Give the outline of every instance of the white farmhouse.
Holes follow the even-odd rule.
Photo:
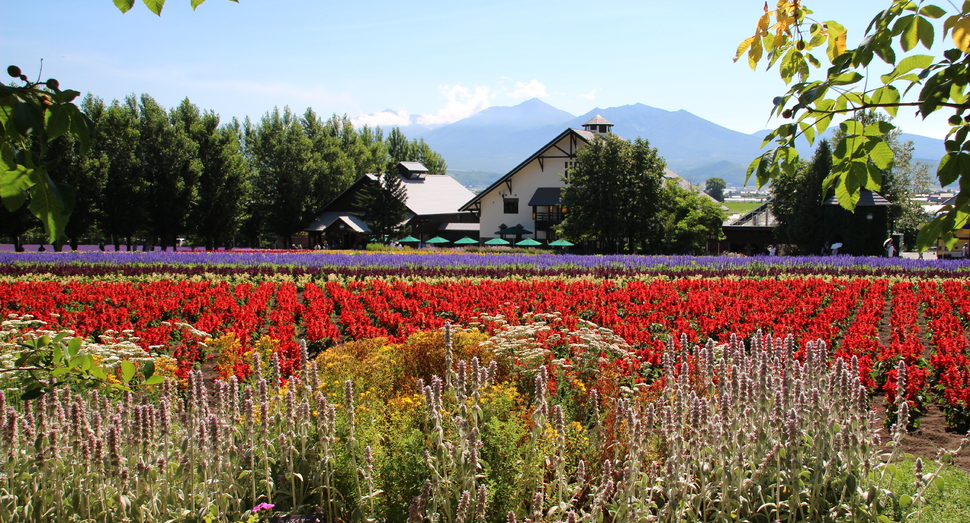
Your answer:
[[[502,229],[512,228],[512,232],[503,239],[514,241],[526,236],[548,242],[556,239],[553,227],[561,222],[566,210],[560,204],[560,189],[567,185],[568,172],[575,162],[577,151],[599,134],[609,134],[614,125],[601,116],[597,116],[583,124],[583,130],[567,129],[531,156],[462,206],[459,210],[475,212],[480,218],[480,240],[505,236],[499,233]],[[522,228],[529,232],[523,234]]]

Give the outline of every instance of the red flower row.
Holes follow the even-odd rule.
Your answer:
[[[614,281],[571,280],[389,281],[377,279],[351,282],[230,284],[222,281],[177,281],[98,283],[20,282],[0,283],[0,313],[31,314],[57,328],[69,328],[84,336],[96,336],[110,330],[132,329],[144,346],[166,346],[184,372],[201,358],[196,344],[186,343],[175,322],[187,322],[211,334],[234,333],[242,342],[241,353],[249,352],[262,335],[277,340],[282,372],[287,372],[300,359],[299,338],[319,349],[344,340],[383,337],[397,343],[415,332],[440,328],[447,320],[465,326],[500,314],[509,323],[520,323],[526,313],[561,313],[565,327],[573,327],[581,318],[614,330],[634,347],[642,361],[657,365],[668,337],[684,334],[693,343],[711,338],[725,342],[733,332],[747,339],[759,330],[778,336],[793,335],[799,345],[816,338],[830,341],[833,357],[858,357],[863,378],[870,387],[882,386],[891,400],[896,390],[894,367],[902,360],[907,366],[907,399],[916,402],[928,382],[940,386],[948,405],[967,410],[970,399],[967,323],[970,312],[970,292],[962,281],[889,282],[883,279],[837,279],[805,277],[775,280],[694,278]],[[879,326],[889,311],[888,347],[881,344]],[[240,353],[234,371],[245,378],[249,362]],[[928,334],[919,325],[927,323],[932,344],[922,343]]]

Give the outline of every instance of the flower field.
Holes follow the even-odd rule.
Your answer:
[[[500,315],[513,324],[534,313],[561,313],[570,328],[579,318],[613,330],[632,346],[641,362],[658,366],[668,338],[684,336],[693,344],[710,339],[726,343],[732,333],[746,340],[758,331],[778,337],[794,336],[797,345],[820,338],[831,343],[833,357],[858,358],[862,380],[876,393],[884,389],[892,401],[895,389],[894,370],[902,360],[910,371],[909,402],[919,409],[932,389],[941,391],[941,399],[954,422],[966,420],[970,403],[970,342],[966,333],[970,319],[970,287],[965,279],[900,279],[791,276],[784,278],[684,278],[652,277],[624,279],[456,279],[319,281],[308,277],[302,281],[247,281],[157,278],[140,281],[97,282],[58,277],[48,281],[0,281],[0,315],[31,315],[54,330],[71,329],[79,336],[96,338],[106,332],[130,330],[146,351],[163,352],[178,362],[177,376],[184,379],[190,369],[202,362],[206,351],[174,324],[186,323],[215,337],[231,333],[241,342],[231,347],[237,354],[219,354],[221,359],[235,364],[221,366],[223,380],[231,374],[244,381],[250,372],[244,358],[262,338],[272,339],[285,375],[300,360],[299,340],[304,340],[315,352],[345,341],[382,338],[398,344],[414,333],[439,329],[447,322],[465,326],[482,322],[482,317]],[[879,326],[885,320],[890,327],[889,336],[880,337]]]
[[[722,438],[709,416],[729,417],[729,404],[753,400],[744,383],[727,398],[715,383],[745,369],[771,401],[750,407],[753,425],[736,430],[758,432],[757,408],[791,441],[809,429],[808,406],[866,403],[878,394],[904,426],[931,403],[939,403],[952,427],[966,432],[970,418],[970,273],[965,262],[865,260],[845,257],[768,259],[384,254],[379,255],[256,253],[41,253],[0,260],[0,314],[9,319],[0,338],[0,366],[5,344],[34,330],[63,331],[109,346],[121,339],[137,346],[170,381],[163,390],[146,393],[181,420],[183,431],[146,427],[134,447],[113,449],[112,473],[141,478],[140,493],[191,500],[190,514],[239,514],[261,502],[294,511],[324,509],[338,521],[362,509],[385,520],[506,520],[510,514],[533,520],[589,520],[663,514],[675,521],[689,509],[713,522],[735,509],[694,500],[674,510],[668,496],[681,474],[702,478],[701,469],[671,469],[670,457],[692,454],[687,442]],[[56,423],[58,409],[97,409],[127,428],[144,422],[129,393],[118,408],[66,393],[35,408],[29,430],[0,402],[0,427],[11,453],[18,429],[39,438]],[[204,463],[213,485],[145,484],[152,469],[156,482],[175,454],[144,458],[154,436],[172,445],[177,436],[198,441],[198,453],[227,456],[220,464]],[[846,467],[875,466],[865,454],[876,429],[864,409],[840,414],[832,405],[826,411],[866,434],[832,435]],[[783,492],[757,494],[767,503],[805,488],[809,498],[846,486],[837,475],[785,486]],[[817,520],[819,507],[744,505],[749,513],[782,520]],[[109,522],[132,516],[120,505],[82,506]],[[4,506],[11,477],[0,472],[0,506],[34,518],[22,500]],[[200,407],[204,377],[218,377],[216,406]],[[710,477],[740,499],[750,499],[750,484],[730,486],[730,477]],[[764,442],[750,459],[774,460],[782,441]],[[622,515],[620,499],[653,500],[641,513]],[[503,454],[513,447],[547,456],[542,464]],[[592,448],[609,449],[616,460],[600,455],[577,470],[577,460]],[[815,397],[807,391],[836,379],[836,396]],[[817,459],[823,435],[813,434],[804,458]],[[441,332],[447,324],[455,329],[455,348],[442,346]],[[294,453],[327,462],[320,467],[292,462]],[[638,472],[657,480],[653,487],[627,482]],[[294,431],[294,413],[318,425]],[[675,430],[661,420],[683,416],[685,425]],[[781,370],[807,389],[792,392]],[[108,441],[111,422],[91,431]],[[490,452],[488,468],[477,465],[478,453]],[[37,428],[35,417],[49,408],[46,424]],[[853,513],[844,507],[829,514],[836,520]],[[117,480],[102,486],[118,497]],[[752,340],[748,357],[738,340]],[[655,436],[640,432],[656,424]]]

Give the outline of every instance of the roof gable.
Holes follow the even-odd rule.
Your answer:
[[[473,206],[481,201],[486,196],[526,167],[532,162],[541,157],[547,152],[554,148],[557,144],[568,136],[573,135],[584,143],[587,143],[595,137],[596,133],[578,129],[568,128],[557,136],[536,152],[521,163],[464,204],[459,210],[464,211],[472,210]]]

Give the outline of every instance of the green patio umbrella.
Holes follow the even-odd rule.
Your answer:
[[[508,227],[504,229],[501,229],[492,234],[505,235],[519,235],[532,234],[532,232],[524,228],[520,225],[517,225],[512,227]]]
[[[511,243],[510,242],[501,238],[493,238],[489,240],[485,242],[484,241],[485,245],[508,245]]]
[[[407,236],[407,237],[397,240],[400,243],[420,243],[420,239],[416,238],[412,236]]]
[[[533,247],[542,245],[541,243],[531,238],[527,238],[520,241],[515,244],[516,246],[525,247]]]
[[[454,245],[470,245],[474,244],[476,245],[480,242],[477,242],[479,241],[472,238],[466,236],[454,242]]]
[[[573,243],[566,240],[560,239],[549,243],[549,246],[556,247],[569,247],[574,245]]]
[[[425,243],[430,244],[439,244],[450,243],[450,240],[448,240],[439,236],[436,236],[426,241]]]

